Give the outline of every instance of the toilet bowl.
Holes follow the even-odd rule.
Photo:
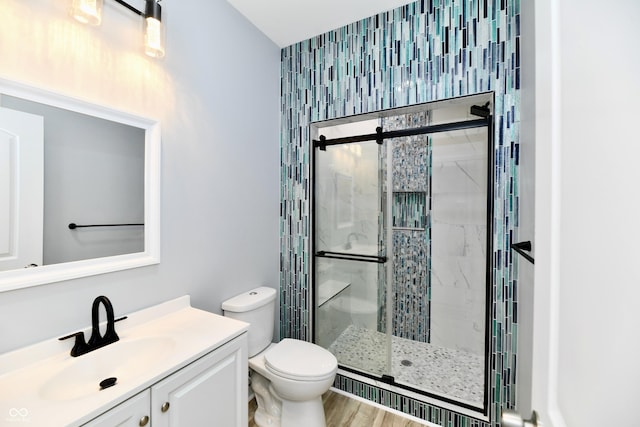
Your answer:
[[[251,377],[251,387],[256,396],[258,407],[253,419],[259,427],[326,427],[324,411],[322,404],[322,395],[332,386],[337,370],[337,360],[333,354],[320,346],[307,342],[288,338],[276,343],[270,343],[273,336],[273,321],[275,313],[275,289],[260,287],[226,301],[222,304],[224,315],[250,323],[248,331],[249,351],[249,365]]]
[[[300,426],[322,427],[326,425],[321,395],[329,389],[334,380],[337,369],[337,361],[331,353],[316,345],[299,340],[285,339],[279,343],[271,345],[266,350],[249,360],[249,366],[252,370],[252,386],[258,399],[258,409],[254,417],[258,425],[287,427]],[[262,379],[269,381],[269,387],[261,386]],[[264,412],[260,406],[260,400],[263,400]],[[268,389],[269,396],[264,395]],[[281,421],[278,425],[278,415]]]

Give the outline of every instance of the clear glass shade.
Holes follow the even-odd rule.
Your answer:
[[[70,13],[74,18],[80,22],[91,25],[97,26],[101,24],[102,14],[103,0],[72,0],[71,4]]]
[[[162,24],[160,20],[150,17],[146,17],[144,25],[144,44],[145,52],[148,56],[156,58],[161,58],[165,56],[164,43],[164,32]]]

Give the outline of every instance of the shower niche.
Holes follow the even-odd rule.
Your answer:
[[[311,276],[313,280],[313,341],[331,351],[338,359],[341,374],[444,407],[453,406],[479,418],[488,413],[490,323],[488,304],[491,300],[493,192],[492,94],[482,94],[452,100],[430,103],[312,124],[312,202],[313,222]]]
[[[395,229],[418,230],[424,230],[426,225],[426,200],[427,191],[394,191],[392,194],[393,199],[392,212],[392,227]]]

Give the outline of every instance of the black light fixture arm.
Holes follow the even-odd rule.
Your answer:
[[[165,57],[165,31],[161,17],[162,8],[160,4],[160,0],[144,0],[144,8],[137,8],[142,4],[131,3],[132,0],[114,0],[115,4],[122,6],[129,11],[142,18],[143,22],[143,28],[144,53],[153,58],[159,59]],[[71,16],[81,23],[96,26],[101,25],[102,20],[103,0],[67,0],[70,4],[69,12]],[[138,3],[142,0],[136,0]]]
[[[117,3],[123,6],[138,15],[143,16],[143,12],[134,7],[126,2],[122,0],[113,0]]]
[[[160,0],[146,0],[145,8],[144,12],[136,8],[130,4],[123,0],[113,0],[117,3],[121,5],[140,16],[147,17],[151,17],[156,19],[161,20],[161,11]]]

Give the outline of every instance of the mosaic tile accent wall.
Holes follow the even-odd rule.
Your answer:
[[[515,403],[517,344],[517,296],[512,259],[509,247],[517,231],[518,195],[520,33],[520,0],[429,0],[416,2],[363,20],[282,49],[281,148],[281,336],[310,340],[311,332],[309,257],[310,215],[309,123],[313,122],[489,91],[495,93],[494,250],[490,350],[490,424],[485,423],[411,399],[342,377],[337,377],[336,386],[345,389],[351,387],[354,393],[367,398],[373,392],[381,403],[406,412],[417,412],[419,417],[444,426],[497,426],[502,407],[512,407]]]
[[[430,321],[431,267],[430,217],[427,213],[430,208],[431,153],[431,138],[426,135],[414,135],[414,136],[392,139],[382,146],[380,163],[386,166],[387,147],[392,146],[391,162],[392,196],[393,216],[392,220],[393,254],[392,312],[393,316],[391,333],[395,336],[422,342],[430,342],[431,327]],[[410,114],[398,115],[383,118],[381,124],[384,131],[389,131],[428,126],[431,122],[428,111]],[[384,266],[380,266],[378,278],[382,281],[378,286],[379,300],[379,331],[386,332],[386,276]],[[386,189],[387,170],[382,167],[383,181],[382,187]],[[380,229],[378,234],[385,237],[385,230]],[[383,241],[383,253],[388,253]]]

